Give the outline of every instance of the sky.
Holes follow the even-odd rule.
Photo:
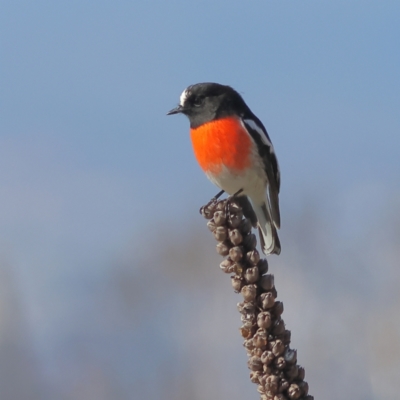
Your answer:
[[[310,279],[316,286],[312,304],[340,292],[340,284],[356,285],[360,305],[378,282],[378,300],[396,304],[385,297],[400,277],[393,266],[399,263],[397,255],[400,200],[400,73],[400,4],[395,1],[253,1],[249,2],[197,1],[73,1],[65,2],[5,0],[0,8],[0,262],[10,282],[10,302],[18,309],[18,324],[0,316],[0,332],[30,332],[17,340],[38,366],[31,380],[38,388],[38,398],[157,398],[157,390],[135,395],[121,372],[147,382],[150,373],[132,360],[125,365],[123,355],[139,341],[161,328],[145,313],[138,322],[120,303],[120,277],[153,282],[144,266],[156,262],[158,254],[178,253],[168,263],[186,262],[172,238],[183,234],[193,240],[186,245],[194,252],[200,239],[213,248],[197,209],[216,193],[216,188],[204,177],[193,156],[186,119],[182,116],[167,117],[165,113],[176,105],[185,86],[211,80],[236,88],[266,127],[276,150],[282,173],[282,257],[273,259],[284,283],[292,280],[281,271],[284,265],[298,263],[314,272]],[[100,372],[117,379],[101,390],[98,365],[93,359],[113,359],[113,372]],[[71,376],[80,368],[93,376],[93,387],[82,388],[72,376],[66,388],[62,383],[67,370]],[[91,334],[104,329],[105,338],[122,338],[118,348],[109,348],[104,356],[104,337],[91,349]],[[191,275],[187,273],[178,299],[165,287],[161,291],[177,308],[190,290]],[[167,363],[182,363],[172,358],[173,344],[160,350]],[[7,399],[26,398],[11,385]],[[387,262],[386,273],[375,272],[374,265]],[[400,339],[399,320],[393,326],[393,337]],[[86,365],[78,356],[81,348],[87,353]],[[101,317],[103,307],[109,308],[106,324]],[[167,342],[177,339],[169,335],[156,337]],[[232,395],[222,386],[219,398]],[[321,394],[326,386],[314,384]],[[141,301],[128,295],[128,303]],[[69,360],[70,349],[78,355]],[[212,392],[199,397],[214,398]],[[207,259],[217,264],[216,255]],[[292,313],[292,329],[297,317]],[[198,340],[212,340],[200,335]],[[113,314],[121,315],[116,323]],[[329,265],[329,271],[318,268]],[[288,269],[295,274],[295,265]]]

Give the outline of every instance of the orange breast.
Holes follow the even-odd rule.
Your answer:
[[[236,170],[239,172],[249,166],[250,162],[250,154],[251,138],[241,124],[239,119],[234,117],[228,117],[208,122],[191,131],[191,138],[195,155],[202,169],[206,172],[219,173],[224,165],[228,168]]]

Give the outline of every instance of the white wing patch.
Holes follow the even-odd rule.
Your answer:
[[[248,126],[259,134],[263,143],[266,145],[270,147],[270,151],[274,152],[274,150],[273,146],[271,142],[268,138],[264,131],[260,128],[254,120],[250,119],[243,119],[244,123],[248,125]]]
[[[276,169],[275,173],[276,175],[276,179],[279,186],[280,178],[280,171],[279,164],[276,157],[274,148],[271,141],[270,141],[268,136],[264,131],[254,120],[250,119],[241,119],[242,124],[246,129],[246,125],[251,129],[255,131],[260,137],[263,144],[268,147],[269,151],[276,163]],[[248,131],[248,129],[245,130]],[[254,140],[253,137],[252,140]]]

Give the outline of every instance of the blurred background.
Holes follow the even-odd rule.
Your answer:
[[[284,318],[315,399],[346,398],[368,400],[397,398],[400,372],[400,50],[399,1],[197,1],[44,1],[4,0],[0,8],[0,400],[20,400],[258,399],[255,385],[251,384],[239,333],[240,317],[235,305],[241,298],[232,292],[229,278],[220,272],[213,238],[197,210],[217,192],[195,162],[188,133],[188,121],[183,117],[166,117],[166,112],[177,104],[181,91],[191,83],[214,81],[234,86],[265,125],[275,145],[281,167],[282,255],[270,257],[270,270],[275,276],[279,297],[285,304]]]

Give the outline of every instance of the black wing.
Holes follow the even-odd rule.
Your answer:
[[[263,161],[265,170],[268,180],[268,184],[267,188],[269,201],[273,220],[276,227],[280,227],[279,195],[280,185],[280,171],[273,145],[265,128],[259,119],[253,115],[249,118],[243,117],[243,121],[244,125],[256,144],[260,155]]]

